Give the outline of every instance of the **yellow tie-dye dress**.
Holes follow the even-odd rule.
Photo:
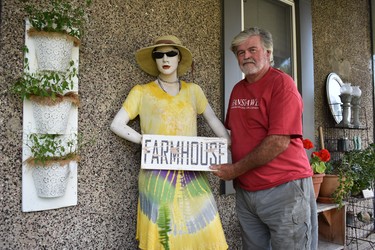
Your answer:
[[[137,227],[137,233],[136,237],[139,242],[139,249],[156,250],[160,249],[185,250],[219,250],[228,248],[214,198],[205,172],[195,171],[157,170],[141,170],[139,176],[139,193]],[[155,81],[144,85],[136,85],[130,92],[123,105],[131,120],[139,115],[142,134],[153,134],[170,135],[197,136],[197,114],[202,114],[209,103],[202,90],[198,85],[181,81],[181,90],[175,97],[165,93]]]

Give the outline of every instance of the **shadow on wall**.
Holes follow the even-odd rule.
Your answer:
[[[330,51],[330,53],[328,61],[332,68],[332,72],[336,72],[339,75],[344,79],[350,79],[351,74],[351,70],[352,68],[350,63],[348,60],[344,59],[343,54],[341,49],[337,48],[334,48],[336,49]]]

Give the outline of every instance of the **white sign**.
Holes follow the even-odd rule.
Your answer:
[[[208,166],[227,163],[227,142],[226,138],[208,137],[170,136],[144,134],[142,138],[141,168],[146,169],[184,170],[207,171],[211,171]]]
[[[362,191],[364,198],[369,198],[374,197],[374,191],[371,189],[365,189],[367,190],[362,190]]]

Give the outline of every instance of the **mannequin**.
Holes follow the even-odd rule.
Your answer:
[[[212,110],[201,88],[196,84],[183,81],[179,79],[191,66],[192,59],[191,52],[181,44],[180,40],[174,36],[163,36],[155,39],[154,45],[136,51],[136,58],[139,65],[146,73],[156,77],[154,81],[141,85],[136,85],[129,93],[123,105],[114,118],[110,128],[117,135],[131,142],[140,144],[142,140],[142,134],[151,134],[185,136],[197,136],[197,115],[202,114],[205,119],[216,135],[227,139],[230,145],[230,138],[228,132]],[[172,249],[196,249],[219,250],[228,248],[214,198],[207,177],[207,172],[175,170],[148,170],[140,169],[138,185],[139,189],[137,229],[137,238],[140,249],[164,249],[166,244]],[[128,122],[138,116],[140,117],[141,133],[128,126]],[[160,234],[162,230],[166,231],[165,235]],[[168,220],[161,220],[168,216]]]

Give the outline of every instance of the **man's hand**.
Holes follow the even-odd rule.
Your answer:
[[[234,164],[222,164],[220,165],[214,165],[210,166],[210,169],[214,171],[211,172],[216,176],[223,180],[230,181],[228,180],[232,180],[238,176],[238,175],[235,170]]]

